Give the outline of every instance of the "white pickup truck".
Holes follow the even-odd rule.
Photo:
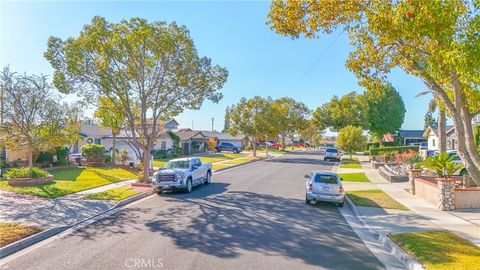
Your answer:
[[[163,191],[169,191],[182,190],[187,192],[191,192],[194,186],[201,184],[209,184],[211,181],[211,175],[212,167],[210,163],[203,164],[199,158],[181,158],[169,160],[164,169],[163,167],[153,175],[152,183],[157,193],[161,193]]]

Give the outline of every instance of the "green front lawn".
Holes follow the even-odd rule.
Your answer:
[[[12,223],[0,222],[0,248],[14,242],[18,241],[22,239],[42,231],[42,229],[38,227],[34,226],[22,225],[23,224]]]
[[[445,270],[449,269],[462,270],[480,269],[480,248],[468,241],[448,231],[423,231],[425,232],[402,233],[390,235],[390,238],[423,265],[426,270]]]
[[[341,161],[340,168],[357,168],[361,169],[362,167],[358,159],[356,158],[352,158],[354,159],[342,159]]]
[[[135,190],[130,186],[121,186],[123,187],[119,187],[106,190],[101,192],[90,194],[87,195],[83,197],[83,199],[92,200],[112,200],[119,201],[135,195],[139,194],[139,192]]]
[[[261,159],[260,157],[256,157],[250,156],[252,157],[247,157],[239,159],[228,161],[225,162],[229,164],[235,164],[233,165],[240,164],[252,161],[254,160]]]
[[[84,168],[65,168],[52,170],[48,172],[53,175],[54,180],[52,183],[20,187],[10,186],[7,181],[0,181],[0,190],[8,191],[48,198],[54,198],[81,191],[121,181],[131,179],[138,178],[135,173],[120,168],[98,167],[88,167]]]
[[[221,161],[235,159],[239,158],[246,157],[246,154],[238,153],[239,154],[229,153],[217,153],[212,155],[206,156],[198,156],[203,163],[213,163]],[[153,163],[154,167],[165,167],[166,163],[171,159],[160,159],[158,160],[154,160]]]
[[[403,210],[409,210],[407,208],[392,198],[386,193],[379,189],[375,189],[373,190],[347,191],[348,196],[355,205],[360,206],[370,207],[385,208]]]
[[[344,179],[341,181],[354,182],[370,182],[368,178],[365,174],[366,173],[340,173],[339,176]]]

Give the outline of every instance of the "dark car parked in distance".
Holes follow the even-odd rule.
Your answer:
[[[216,152],[228,151],[229,152],[238,153],[242,151],[242,148],[232,143],[226,142],[222,142],[216,146]]]

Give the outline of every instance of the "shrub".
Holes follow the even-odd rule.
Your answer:
[[[452,162],[457,157],[454,155],[450,155],[446,153],[441,153],[436,155],[428,157],[423,161],[421,165],[428,170],[436,172],[439,177],[444,178],[450,178],[456,171],[460,170],[464,167],[463,164]]]
[[[128,151],[125,149],[121,149],[120,152],[119,157],[118,157],[122,164],[122,165],[126,165],[126,163],[129,159]]]
[[[105,153],[105,149],[103,145],[97,144],[86,144],[81,147],[81,154],[87,158],[87,160],[92,161],[103,161],[103,158]]]
[[[69,149],[66,147],[60,147],[55,150],[55,154],[57,157],[57,161],[53,163],[55,164],[53,165],[66,165],[68,164],[68,160],[67,160],[69,152]]]
[[[164,149],[160,149],[162,150],[156,150],[152,152],[153,158],[156,159],[167,159],[169,156],[169,151]]]
[[[417,146],[395,146],[393,147],[387,147],[371,148],[370,151],[370,155],[373,156],[377,156],[386,153],[392,153],[396,152],[400,153],[407,152],[410,150],[417,152],[419,151],[419,147]]]
[[[8,178],[39,178],[44,177],[49,175],[48,172],[35,167],[31,168],[31,169],[27,167],[23,167],[19,168],[13,168],[4,174]]]
[[[54,154],[50,152],[40,152],[37,157],[35,161],[36,161],[37,165],[37,166],[46,167],[51,164],[53,163],[53,156]]]
[[[105,155],[104,158],[103,162],[107,164],[111,163],[112,161],[112,159],[110,155]]]

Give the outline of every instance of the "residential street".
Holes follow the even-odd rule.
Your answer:
[[[175,193],[152,196],[131,205],[111,216],[28,252],[1,265],[3,269],[288,269],[382,269],[383,267],[352,230],[334,204],[319,203],[315,206],[305,205],[304,175],[313,169],[331,169],[333,164],[324,162],[318,154],[302,152],[288,154],[278,158],[224,171],[214,175],[212,184],[198,187],[190,194]]]

